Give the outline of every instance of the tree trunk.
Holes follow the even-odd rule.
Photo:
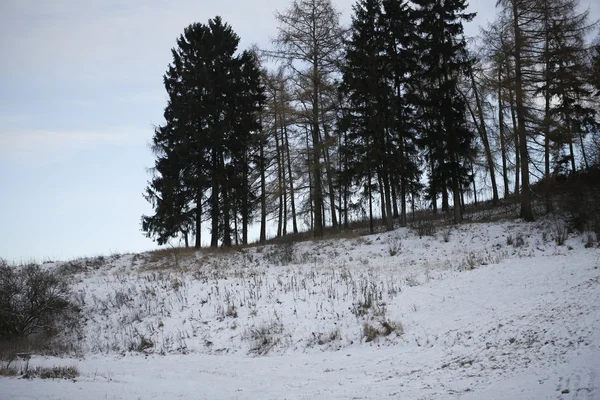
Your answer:
[[[212,180],[211,205],[211,229],[212,227],[211,236],[211,247],[218,247],[219,231],[219,177],[218,175],[221,170],[219,167],[220,165],[218,160],[218,156],[216,147],[212,150],[213,164],[214,166]]]
[[[415,209],[416,209],[415,200],[416,194],[414,190],[411,195],[411,204],[412,220],[413,222],[416,220]]]
[[[284,126],[284,131],[285,147],[287,154],[287,164],[289,181],[290,189],[290,194],[291,206],[293,229],[293,233],[296,234],[298,233],[297,220],[296,214],[294,185],[292,175],[291,162],[290,153],[290,149],[287,130],[287,122]]]
[[[473,188],[474,202],[476,207],[478,206],[477,189],[476,185],[475,172],[474,167],[472,162],[471,164],[471,171],[473,178],[472,185],[473,183]]]
[[[396,184],[392,184],[391,186],[392,192],[392,198],[393,214],[393,218],[398,219],[399,217],[398,201],[397,194]]]
[[[248,243],[248,222],[250,215],[248,195],[249,191],[248,188],[249,184],[248,169],[248,161],[247,152],[244,152],[244,163],[243,184],[244,188],[242,200],[242,208],[241,212],[242,216],[242,242],[244,245]],[[237,226],[236,229],[236,245],[238,236],[237,231]]]
[[[231,206],[229,197],[230,193],[229,194],[230,189],[228,180],[226,175],[224,179],[223,191],[222,189],[223,197],[223,243],[222,243],[224,247],[230,247],[232,243],[231,240],[231,235],[230,216]]]
[[[386,225],[387,223],[387,203],[385,198],[384,187],[381,168],[376,168],[377,174],[377,178],[380,196],[381,218],[381,225]]]
[[[400,226],[402,227],[406,227],[407,225],[407,207],[406,202],[407,190],[406,192],[407,183],[406,179],[403,177],[401,181],[401,207]],[[413,207],[414,207],[414,201],[413,203]],[[414,209],[413,208],[413,213],[414,213]]]
[[[347,178],[344,178],[343,200],[344,208],[344,227],[347,229],[349,225],[348,210],[348,203],[349,189],[348,185]],[[344,158],[344,163],[347,167],[348,163],[347,156],[345,153]],[[347,144],[347,141],[346,132],[344,132],[344,143]],[[340,171],[342,170],[341,168]]]
[[[520,192],[520,157],[519,132],[516,114],[516,104],[514,92],[511,86],[509,90],[510,107],[512,124],[513,128],[513,135],[515,150],[515,183],[514,194],[517,196]],[[507,72],[511,70],[507,67]],[[510,75],[509,80],[510,82]]]
[[[391,191],[389,177],[385,170],[382,177],[383,181],[384,188],[383,186],[385,196],[384,201],[385,199],[386,219],[385,217],[386,229],[391,232],[394,228],[393,221],[392,207],[391,202]]]
[[[434,178],[433,180],[434,168],[433,152],[430,144],[429,151],[430,159],[429,166],[432,178],[430,186],[430,195],[432,204],[433,214],[437,214],[438,209],[437,208],[437,195],[438,191],[435,182]]]
[[[284,206],[283,204],[285,200],[283,195],[284,191],[283,184],[283,179],[282,175],[283,173],[281,152],[281,147],[279,143],[279,138],[278,133],[279,127],[277,110],[275,110],[274,115],[274,135],[276,148],[277,170],[277,178],[278,180],[277,193],[279,200],[278,215],[277,236],[278,238],[282,236],[283,216],[283,210]]]
[[[473,71],[471,67],[469,67],[469,71],[473,90],[474,92],[477,109],[479,120],[479,124],[475,125],[480,127],[478,129],[483,144],[491,180],[493,195],[493,200],[492,198],[493,205],[497,205],[499,200],[498,192],[495,174],[495,168],[488,137],[482,104],[479,95]]]
[[[568,143],[569,147],[571,164],[572,172],[574,173],[576,172],[576,168],[574,150],[573,142],[572,137],[572,132],[570,120],[567,119],[567,127]]]
[[[407,165],[406,146],[405,139],[403,136],[400,141],[401,145],[400,153],[401,159],[400,161],[402,165],[402,171],[400,179],[400,191],[401,189],[400,198],[401,204],[400,227],[406,227],[407,223],[406,212],[406,199],[407,193],[406,189],[407,183],[407,177],[406,179],[407,172],[406,163]]]
[[[372,179],[371,174],[371,170],[369,167],[367,185],[368,196],[369,210],[370,234],[374,233],[374,224],[373,211],[372,198],[371,181]]]
[[[442,212],[449,212],[449,200],[448,191],[445,179],[442,182]]]
[[[578,135],[580,140],[580,144],[582,153],[582,156],[586,170],[589,170],[590,167],[589,166],[588,161],[585,150],[584,141],[583,136],[581,130],[578,130]]]
[[[328,148],[326,146],[322,146],[325,165],[326,174],[327,182],[329,190],[329,197],[331,210],[332,226],[337,228],[337,219],[335,209],[335,192],[333,184],[333,174],[331,170],[331,166],[330,161]],[[323,130],[325,143],[329,143],[330,138],[327,131],[326,125],[324,123]]]
[[[238,224],[237,211],[237,203],[234,199],[232,210],[233,222],[234,227],[233,232],[235,245],[238,246],[239,244]]]
[[[372,166],[371,157],[367,157],[367,188],[369,208],[369,221],[370,233],[374,233],[374,220],[373,216],[372,193]],[[367,139],[366,148],[370,148],[370,140]]]
[[[280,126],[281,140],[280,144],[281,158],[281,175],[282,179],[281,184],[283,203],[283,229],[282,233],[284,237],[287,233],[288,212],[287,203],[287,194],[286,171],[286,167],[285,169],[286,161],[284,144],[285,142],[285,137],[283,127],[284,122],[281,118]]]
[[[453,172],[452,184],[454,207],[454,223],[462,223],[462,211],[461,204],[460,187],[460,183],[457,170]],[[453,163],[458,163],[455,155],[454,158]]]
[[[319,79],[318,58],[317,60],[318,48],[315,35],[313,35],[314,39],[314,44],[313,49],[315,53],[313,57],[312,83],[313,97],[312,101],[313,133],[312,131],[313,139],[313,163],[314,199],[314,237],[323,237],[323,214],[322,216],[323,200],[321,177],[320,152],[321,154],[319,123],[320,111],[319,92],[320,84]],[[313,31],[316,35],[316,20],[313,20]]]
[[[314,233],[314,218],[315,214],[314,209],[314,204],[313,200],[314,196],[312,166],[313,164],[311,160],[311,153],[310,149],[309,140],[308,128],[305,128],[306,136],[306,144],[307,158],[309,169],[308,167],[309,190],[309,198],[310,220],[310,228]]]
[[[502,166],[502,172],[504,188],[504,198],[506,199],[509,195],[509,187],[508,174],[507,163],[506,144],[506,140],[504,126],[504,114],[502,94],[502,68],[500,65],[498,68],[498,109],[499,133],[501,150]]]
[[[195,243],[194,247],[197,249],[201,249],[201,233],[202,211],[202,200],[203,194],[202,189],[198,189],[197,194],[196,204],[195,227]]]
[[[260,151],[260,174],[261,196],[260,203],[261,201],[261,213],[260,232],[259,241],[263,244],[266,240],[266,220],[267,216],[266,207],[266,172],[264,148],[264,140],[263,133],[261,130],[260,138],[261,136]],[[262,113],[260,116],[260,123],[262,127]]]
[[[545,6],[544,21],[544,31],[545,35],[544,46],[544,82],[545,88],[544,95],[545,105],[543,126],[544,140],[544,161],[545,169],[544,173],[545,183],[545,201],[546,213],[551,213],[553,210],[551,194],[550,149],[550,127],[551,121],[550,108],[551,104],[550,83],[550,73],[551,63],[549,51],[549,33],[548,8]]]
[[[534,221],[530,195],[529,178],[529,161],[525,120],[525,111],[522,76],[521,61],[522,41],[521,30],[519,22],[519,11],[516,0],[512,0],[513,10],[514,49],[515,63],[515,88],[517,112],[517,118],[519,145],[519,149],[521,161],[521,206],[520,217],[527,221]]]

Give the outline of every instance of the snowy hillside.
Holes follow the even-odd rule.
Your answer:
[[[86,317],[79,358],[33,358],[29,365],[74,365],[82,374],[74,380],[30,380],[0,377],[0,399],[169,399],[173,398],[216,399],[349,399],[393,398],[412,399],[600,399],[600,249],[584,247],[586,237],[573,234],[560,246],[561,225],[550,219],[533,224],[514,222],[468,224],[451,228],[439,228],[434,236],[418,236],[414,230],[402,229],[375,235],[248,248],[234,251],[169,252],[116,256],[45,265],[68,270]]]

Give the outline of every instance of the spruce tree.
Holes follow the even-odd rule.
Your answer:
[[[224,245],[231,245],[232,223],[236,225],[239,212],[243,222],[243,237],[247,239],[247,226],[251,217],[254,188],[249,185],[250,155],[254,154],[257,144],[254,138],[260,128],[258,118],[264,97],[256,59],[249,53],[236,54],[240,40],[229,25],[217,17],[206,24],[195,23],[187,27],[177,41],[177,47],[172,50],[173,61],[163,78],[169,99],[165,114],[165,125],[156,130],[153,140],[155,148],[161,149],[156,163],[155,176],[147,191],[147,198],[155,207],[156,215],[142,218],[142,228],[149,236],[158,236],[161,244],[188,225],[192,214],[195,227],[196,247],[200,247],[200,233],[204,213],[208,211],[211,221],[211,246],[216,246],[221,239]],[[209,207],[202,207],[206,201]],[[155,227],[161,227],[160,233]]]
[[[399,195],[401,204],[400,219],[400,226],[407,226],[407,195],[420,189],[420,178],[421,174],[418,155],[414,100],[420,94],[415,92],[414,78],[418,78],[417,70],[418,55],[416,51],[416,43],[417,35],[415,22],[410,8],[407,2],[400,0],[383,0],[383,13],[381,23],[384,34],[385,52],[389,65],[389,84],[392,89],[391,100],[389,104],[390,117],[387,124],[388,126],[392,172],[391,173],[394,188],[399,184]]]
[[[446,196],[446,187],[450,186],[453,194],[454,208],[454,221],[457,223],[462,221],[461,196],[462,186],[470,180],[470,160],[473,156],[473,134],[466,126],[465,101],[457,89],[457,84],[470,62],[466,54],[466,45],[463,35],[463,23],[471,20],[475,15],[464,12],[467,7],[466,0],[415,0],[415,17],[418,22],[418,30],[419,36],[417,49],[421,56],[421,74],[415,77],[423,83],[421,100],[422,118],[428,121],[423,139],[424,146],[428,149],[431,164],[430,193],[434,197],[441,188],[442,196]]]
[[[353,151],[352,157],[358,164],[356,170],[361,169],[361,176],[367,179],[369,197],[372,174],[376,171],[383,183],[385,192],[383,208],[385,209],[387,229],[393,229],[390,187],[390,162],[386,139],[387,125],[391,118],[389,106],[391,102],[391,89],[389,85],[389,63],[385,53],[384,34],[382,30],[382,0],[359,0],[353,8],[354,12],[349,39],[346,46],[346,58],[342,69],[343,81],[340,89],[347,97],[349,106],[345,116],[347,120],[346,125],[350,130],[349,137],[352,142],[352,147],[347,143],[347,151]]]
[[[591,49],[592,55],[590,74],[590,81],[591,85],[595,88],[596,92],[594,93],[595,97],[600,97],[600,39]]]
[[[587,51],[584,38],[591,28],[588,24],[588,11],[578,13],[579,1],[575,0],[552,0],[551,9],[556,11],[556,15],[551,15],[545,27],[548,44],[543,58],[548,61],[546,72],[547,79],[544,83],[543,90],[547,92],[550,97],[555,100],[550,109],[550,116],[559,123],[553,138],[558,148],[567,147],[568,155],[566,159],[570,160],[571,169],[574,173],[576,169],[574,145],[577,141],[580,145],[582,160],[585,167],[590,167],[585,150],[584,139],[587,133],[596,129],[596,108],[590,105],[589,101],[593,93],[587,82],[588,72],[588,66],[585,59]]]
[[[156,237],[156,241],[160,245],[167,243],[170,238],[175,237],[181,234],[188,245],[188,233],[193,226],[194,216],[189,207],[194,195],[183,185],[183,175],[187,173],[181,158],[175,154],[176,146],[172,139],[176,138],[173,132],[169,132],[167,127],[156,127],[153,142],[153,150],[157,157],[154,169],[155,175],[149,183],[144,194],[145,199],[150,202],[155,210],[155,216],[143,216],[142,221],[142,230],[150,237]]]

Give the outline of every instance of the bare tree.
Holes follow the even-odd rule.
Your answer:
[[[527,34],[531,32],[531,27],[537,22],[536,3],[528,0],[499,0],[497,4],[507,16],[506,20],[511,28],[513,41],[512,54],[514,61],[514,84],[516,123],[519,148],[521,175],[521,206],[520,217],[527,221],[534,221],[531,201],[529,164],[529,156],[527,140],[527,129],[526,124],[527,108],[525,94],[525,87],[524,72],[529,50],[528,46],[530,38]]]
[[[343,33],[339,25],[339,14],[333,6],[330,0],[294,0],[289,8],[285,12],[276,12],[276,18],[279,23],[277,36],[274,41],[276,50],[268,53],[273,57],[284,60],[295,76],[300,78],[309,84],[311,95],[311,128],[312,144],[311,155],[312,197],[314,204],[314,236],[322,236],[324,224],[323,205],[323,192],[321,176],[321,159],[323,155],[323,145],[321,139],[322,112],[321,107],[321,94],[332,74],[336,71],[342,47],[342,39]]]

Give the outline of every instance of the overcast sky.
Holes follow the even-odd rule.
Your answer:
[[[153,131],[151,126],[163,123],[162,113],[167,101],[161,78],[170,60],[170,50],[185,27],[193,22],[204,22],[220,14],[241,38],[241,49],[254,44],[267,49],[271,37],[276,34],[275,10],[284,10],[289,4],[289,0],[128,0],[0,0],[0,257],[14,261],[44,261],[151,249],[156,246],[140,232],[140,215],[153,212],[141,195],[148,179],[147,168],[153,166],[153,157],[148,147]],[[471,9],[479,15],[466,29],[468,35],[476,35],[479,26],[495,18],[494,0],[472,2]],[[345,24],[349,23],[352,0],[334,0]],[[583,0],[583,4],[589,4],[595,17],[600,16],[600,1]]]

